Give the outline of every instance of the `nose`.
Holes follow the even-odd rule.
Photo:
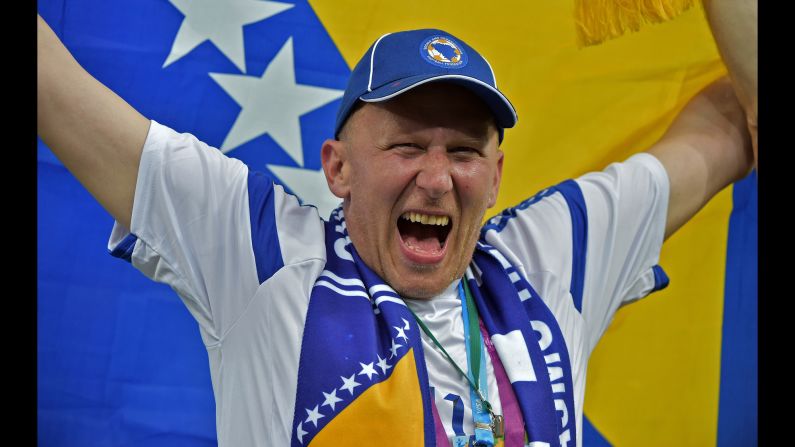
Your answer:
[[[452,189],[453,185],[451,168],[452,170],[451,162],[448,157],[446,149],[442,148],[430,148],[422,158],[420,167],[415,181],[417,186],[428,194],[429,198],[439,199]]]

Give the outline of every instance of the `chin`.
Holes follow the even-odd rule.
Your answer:
[[[419,280],[406,280],[403,279],[412,275],[401,276],[399,281],[390,281],[390,285],[404,298],[423,300],[429,300],[442,293],[453,282],[458,278],[464,274],[463,270],[460,275],[441,275],[435,271],[435,278],[431,278],[425,277]],[[427,275],[433,275],[428,271]]]

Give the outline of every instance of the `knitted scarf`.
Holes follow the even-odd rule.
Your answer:
[[[348,236],[342,209],[338,207],[325,225],[327,264],[311,290],[301,349],[291,443],[295,447],[309,445],[327,446],[366,445],[437,446],[433,410],[419,327],[401,297],[361,261]],[[550,445],[576,445],[572,376],[566,344],[555,318],[532,287],[512,265],[494,248],[479,242],[465,276],[485,327],[504,367],[520,408],[529,442],[544,442]]]

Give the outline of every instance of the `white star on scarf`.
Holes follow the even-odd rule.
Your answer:
[[[397,333],[396,338],[402,338],[406,341],[408,341],[408,337],[405,335],[404,328],[397,326],[396,326],[393,328],[397,330]]]
[[[365,365],[366,364],[360,362],[361,367],[362,365],[362,370],[357,374],[360,375],[367,375],[369,380],[372,380],[372,375],[378,375],[377,371],[375,370],[373,366],[374,362],[370,362],[369,364]]]
[[[382,373],[385,375],[387,370],[393,367],[386,362],[386,359],[382,359],[379,354],[378,357],[379,361],[377,362],[377,366],[382,369]]]
[[[309,432],[304,431],[302,427],[303,422],[300,422],[297,427],[296,430],[296,434],[298,438],[300,443],[303,443],[303,436],[307,434]]]
[[[398,345],[394,339],[392,339],[392,344],[390,349],[391,355],[389,358],[393,358],[393,357],[397,356],[397,350],[399,347],[403,347],[403,345],[399,344]]]
[[[317,426],[317,420],[324,417],[318,410],[319,406],[317,405],[310,411],[309,409],[305,409],[308,415],[307,420],[306,418],[305,422],[312,422],[316,428]]]
[[[352,396],[354,388],[361,385],[354,380],[355,378],[355,374],[354,374],[349,378],[341,377],[344,383],[343,386],[339,389],[349,391],[349,392]]]
[[[336,388],[330,393],[328,393],[322,392],[324,396],[325,400],[320,406],[324,406],[328,405],[332,407],[332,411],[335,411],[335,403],[343,401],[335,395],[337,390]]]

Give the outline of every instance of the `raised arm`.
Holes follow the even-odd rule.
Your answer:
[[[37,127],[39,136],[71,172],[115,219],[129,228],[139,162],[143,145],[146,138],[150,122],[117,95],[97,81],[82,68],[67,50],[49,26],[38,16],[37,83]]]
[[[749,130],[751,134],[754,151],[755,166],[758,159],[757,132],[758,104],[758,0],[703,0],[705,12],[718,48],[724,62],[727,67],[737,95],[745,111]]]
[[[661,139],[647,151],[662,161],[670,180],[670,191],[665,234],[665,240],[685,223],[716,194],[731,183],[746,176],[753,169],[754,157],[744,111],[734,92],[732,84],[727,76],[708,86],[688,102]]]

